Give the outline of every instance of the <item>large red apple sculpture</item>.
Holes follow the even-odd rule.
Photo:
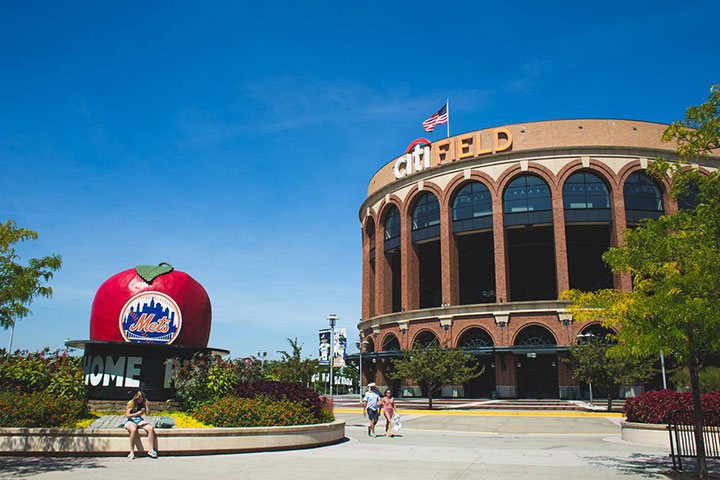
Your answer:
[[[206,347],[209,339],[212,313],[210,300],[203,286],[187,274],[176,270],[169,263],[162,263],[157,266],[139,266],[119,273],[111,277],[100,286],[93,301],[90,323],[90,340]]]

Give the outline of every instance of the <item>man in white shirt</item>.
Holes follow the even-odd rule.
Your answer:
[[[378,405],[379,395],[376,391],[376,384],[373,382],[368,384],[369,391],[365,395],[363,399],[363,415],[367,414],[370,421],[370,426],[368,426],[368,435],[375,436],[375,426],[379,417],[379,410]]]

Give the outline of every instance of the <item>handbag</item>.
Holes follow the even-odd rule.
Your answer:
[[[396,413],[394,413],[392,417],[392,429],[395,431],[399,431],[402,426],[400,419],[400,416]]]
[[[174,428],[176,426],[175,419],[171,417],[163,416],[159,416],[161,417],[158,417],[155,423],[155,428],[162,429]]]

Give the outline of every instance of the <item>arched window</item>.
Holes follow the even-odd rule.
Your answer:
[[[628,223],[636,223],[645,218],[657,219],[664,213],[664,209],[661,191],[655,183],[648,176],[641,172],[635,172],[629,176],[624,185],[624,196],[626,215],[626,219]]]
[[[512,181],[505,190],[503,200],[506,225],[515,225],[545,223],[552,223],[552,205],[550,188],[545,181],[538,177],[531,175],[521,175]]]
[[[458,342],[458,347],[467,350],[476,350],[478,349],[492,347],[494,343],[491,337],[484,329],[478,328],[472,328],[463,333]]]
[[[368,238],[369,246],[369,252],[370,260],[373,260],[375,257],[375,223],[373,219],[369,218],[366,225],[366,234]]]
[[[371,353],[375,351],[374,344],[374,340],[373,342],[372,338],[368,337],[366,340],[365,348],[364,352],[367,353]]]
[[[517,336],[514,343],[515,346],[547,346],[556,345],[556,341],[552,333],[547,328],[537,325],[531,325],[522,329]]]
[[[606,184],[596,175],[586,171],[581,171],[573,174],[567,179],[563,187],[563,199],[566,221],[611,221],[610,204],[610,196]]]
[[[596,323],[597,324],[592,324],[584,328],[579,335],[577,335],[578,344],[583,344],[591,341],[595,341],[606,344],[614,344],[618,342],[615,338],[616,332],[611,329],[604,326],[602,324]]]
[[[489,189],[482,182],[472,181],[461,188],[453,200],[453,231],[456,233],[483,229],[492,228],[492,199]]]
[[[691,210],[697,207],[699,203],[699,197],[700,190],[697,184],[692,182],[687,185],[687,190],[677,196],[678,209],[683,210]]]
[[[395,335],[389,333],[385,338],[383,342],[382,351],[399,351],[401,350],[400,346],[399,341]]]
[[[420,333],[415,339],[413,343],[413,347],[419,347],[424,348],[435,347],[439,346],[439,341],[437,337],[431,332],[426,330]]]
[[[399,210],[395,205],[391,205],[386,215],[384,226],[385,226],[384,247],[386,251],[398,247],[400,244],[401,229],[400,218],[400,214]]]
[[[439,203],[435,195],[428,193],[424,193],[418,199],[412,212],[412,239],[414,242],[432,238],[439,237],[440,233],[440,210]]]

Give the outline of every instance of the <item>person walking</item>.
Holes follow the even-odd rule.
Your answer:
[[[379,417],[378,404],[379,396],[376,390],[376,384],[372,382],[367,385],[369,389],[366,393],[363,399],[363,415],[367,415],[370,421],[370,425],[368,427],[368,435],[375,437],[375,426]]]
[[[394,437],[394,434],[392,432],[392,418],[395,411],[395,405],[393,396],[390,389],[386,389],[384,396],[381,401],[382,410],[384,415],[386,419],[386,423],[385,430],[386,436]]]
[[[157,458],[156,441],[154,427],[145,420],[142,415],[150,415],[148,403],[145,395],[142,391],[138,391],[126,405],[126,421],[124,426],[130,432],[130,452],[128,456],[129,459],[135,459],[134,446],[135,440],[137,436],[139,427],[146,430],[148,434],[149,449],[148,454],[151,458]]]

